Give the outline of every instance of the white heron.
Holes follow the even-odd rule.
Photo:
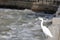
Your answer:
[[[48,37],[53,37],[53,36],[50,31],[46,26],[43,26],[43,18],[38,17],[40,18],[37,19],[41,20],[41,27],[45,35],[50,36]]]

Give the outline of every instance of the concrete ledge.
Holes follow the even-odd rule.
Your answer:
[[[52,19],[52,24],[53,24],[55,25],[60,24],[60,18],[58,17],[56,17]]]

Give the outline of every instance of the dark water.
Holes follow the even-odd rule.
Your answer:
[[[44,12],[37,13],[27,9],[23,10],[19,10],[5,9],[0,9],[0,32],[1,30],[0,35],[0,40],[46,40],[46,37],[42,31],[40,25],[41,21],[37,20],[35,20],[39,17],[46,18],[44,19],[49,19],[53,18],[53,15],[49,14],[44,14]],[[8,31],[5,31],[6,30]]]

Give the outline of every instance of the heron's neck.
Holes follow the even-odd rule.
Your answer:
[[[41,22],[41,27],[43,27],[43,19]]]

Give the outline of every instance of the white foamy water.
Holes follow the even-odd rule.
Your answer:
[[[46,39],[46,37],[42,31],[40,26],[40,23],[41,21],[39,21],[37,18],[39,17],[42,17],[45,18],[45,17],[48,17],[49,18],[49,16],[51,16],[52,19],[52,17],[51,14],[44,15],[44,13],[41,12],[41,13],[37,13],[30,10],[26,9],[25,10],[11,10],[11,9],[0,9],[0,20],[1,22],[0,22],[0,27],[2,27],[3,26],[2,30],[0,30],[1,32],[0,32],[0,40],[45,40]],[[6,29],[5,30],[3,30],[4,28],[9,27]],[[8,29],[8,28],[10,28],[11,30]],[[43,13],[41,14],[41,13]],[[48,15],[50,15],[48,16]],[[44,15],[44,16],[43,15]],[[37,19],[37,20],[36,20]],[[8,30],[7,29],[8,29]],[[3,31],[2,30],[3,30]],[[6,31],[5,31],[6,30]]]

